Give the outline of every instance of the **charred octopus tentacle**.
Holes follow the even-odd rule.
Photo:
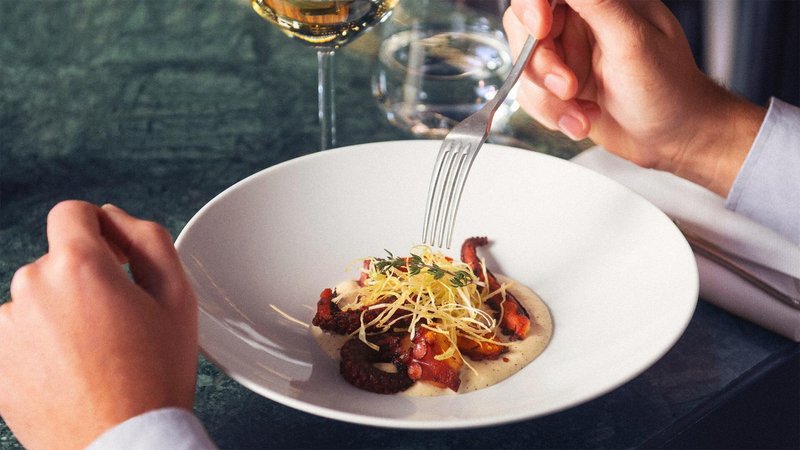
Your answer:
[[[429,330],[420,328],[416,330],[414,339],[407,336],[401,341],[399,359],[407,368],[408,376],[415,381],[425,381],[438,387],[447,388],[457,392],[461,383],[460,376],[460,370],[464,361],[456,355],[440,360],[436,358],[445,352],[449,344],[445,335]]]
[[[352,334],[361,327],[361,322],[370,323],[380,315],[382,311],[381,309],[368,309],[342,310],[333,300],[336,296],[336,292],[327,287],[322,292],[318,301],[315,315],[312,320],[312,324],[325,331],[336,334],[345,335]],[[405,313],[399,312],[388,319],[394,321],[396,326],[401,327],[406,326],[410,321],[410,314],[407,319],[402,317]],[[366,329],[367,332],[381,331],[376,327],[371,326]]]
[[[499,319],[501,330],[513,340],[525,338],[530,327],[530,317],[528,313],[518,300],[511,293],[505,292],[505,298],[500,294],[496,294],[486,301],[496,313],[501,315]],[[485,272],[488,279],[484,280],[484,272],[482,264],[477,255],[477,247],[488,244],[488,239],[484,237],[473,237],[465,240],[461,249],[461,260],[469,265],[472,270],[480,279],[486,283],[486,288],[490,293],[500,288],[500,284],[492,273],[487,268]]]
[[[352,338],[345,343],[340,352],[341,358],[340,371],[344,379],[358,388],[380,394],[392,394],[406,390],[413,385],[414,381],[408,375],[406,367],[396,359],[396,348],[400,341],[398,335],[386,336],[378,343],[380,350],[376,351],[357,338]],[[392,362],[397,369],[396,373],[384,371],[374,366],[375,363],[385,363]]]
[[[478,341],[462,335],[459,335],[457,339],[457,346],[462,355],[469,357],[472,361],[493,360],[497,360],[508,351],[508,347],[491,341]]]
[[[336,295],[334,291],[329,288],[325,288],[321,293],[317,305],[317,310],[312,322],[312,324],[321,328],[322,330],[338,334],[349,334],[360,328],[361,311],[342,311],[333,301]]]

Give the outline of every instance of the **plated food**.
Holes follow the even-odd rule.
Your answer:
[[[428,192],[428,178],[408,176],[441,148],[441,141],[412,140],[372,143],[310,154],[268,168],[230,187],[205,205],[183,228],[176,244],[199,300],[199,341],[204,357],[242,386],[273,401],[321,417],[358,424],[401,429],[452,430],[505,424],[541,417],[579,405],[607,393],[638,376],[672,348],[692,319],[699,292],[695,256],[673,223],[658,209],[622,186],[577,165],[545,154],[485,143],[473,168],[459,210],[458,224],[479,227],[493,242],[477,249],[491,271],[512,276],[518,284],[532,287],[547,303],[556,326],[544,352],[537,359],[497,385],[462,395],[472,371],[464,368],[459,394],[433,397],[376,394],[351,387],[339,374],[339,363],[323,351],[308,328],[321,290],[345,278],[358,278],[359,260],[346,274],[347,262],[362,256],[384,256],[383,247],[402,255],[409,255],[408,236],[418,236],[419,222],[398,219],[398,211],[415,211]],[[403,393],[409,394],[426,383],[416,383]],[[459,244],[468,236],[455,229]],[[532,317],[535,312],[518,296]],[[529,334],[537,332],[534,318]],[[513,358],[513,348],[502,357]],[[458,249],[448,255],[459,259]]]
[[[552,320],[545,304],[533,291],[506,278],[495,276],[478,256],[477,248],[489,243],[485,236],[466,239],[461,248],[461,261],[456,261],[426,246],[414,247],[409,256],[397,257],[387,250],[387,256],[364,259],[359,278],[322,291],[312,323],[315,337],[331,357],[338,358],[342,378],[360,389],[383,394],[438,395],[476,390],[502,381],[532,361],[544,350],[552,334]]]

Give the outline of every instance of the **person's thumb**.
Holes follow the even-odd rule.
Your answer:
[[[638,36],[637,29],[641,29],[642,18],[638,15],[628,0],[566,0],[567,4],[588,24],[596,40],[601,44],[612,44],[619,45],[629,43]]]
[[[661,1],[619,0],[564,0],[589,26],[595,39],[602,48],[609,49],[617,48],[627,52],[634,48],[639,48],[645,45],[645,34],[652,31],[670,34],[677,32],[680,28],[669,9]]]

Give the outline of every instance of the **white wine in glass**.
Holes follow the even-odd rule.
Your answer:
[[[333,72],[333,58],[335,50],[351,41],[372,26],[386,19],[399,0],[251,0],[252,7],[261,17],[277,26],[289,36],[302,40],[317,49],[318,65],[318,100],[321,131],[321,150],[336,146],[336,138]]]

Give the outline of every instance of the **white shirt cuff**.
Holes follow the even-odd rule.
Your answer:
[[[800,244],[800,109],[774,98],[749,153],[732,187],[725,204],[726,208],[746,216],[776,231],[796,243]]]
[[[188,410],[177,408],[163,408],[144,413],[129,419],[106,431],[87,447],[87,450],[127,449],[136,450],[140,449],[205,450],[217,449],[209,437],[199,419]]]

